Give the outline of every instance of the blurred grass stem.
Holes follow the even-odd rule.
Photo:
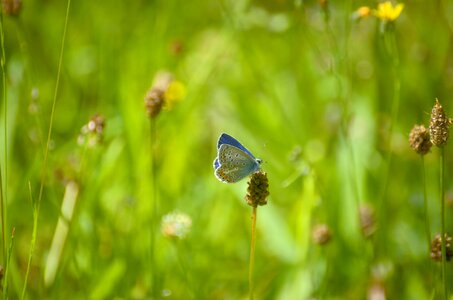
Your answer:
[[[25,278],[21,296],[21,300],[25,299],[26,288],[30,272],[32,258],[34,250],[35,244],[36,246],[37,229],[38,215],[36,207],[36,203],[33,199],[32,190],[30,181],[28,182],[29,188],[29,194],[30,198],[33,208],[33,228],[29,254],[26,272],[25,274]]]
[[[441,213],[441,242],[442,240],[441,247],[442,256],[441,267],[442,278],[443,292],[443,299],[447,300],[447,296],[446,269],[446,249],[445,226],[445,200],[444,181],[444,177],[445,169],[444,171],[445,159],[445,153],[444,146],[439,147],[440,159],[439,158],[440,164],[440,175],[439,179],[440,189]]]
[[[253,206],[252,215],[251,220],[252,218],[252,222],[251,243],[250,253],[249,270],[249,299],[252,300],[254,299],[254,282],[253,278],[254,272],[254,260],[255,256],[256,234],[256,230],[257,210],[257,206]]]
[[[56,82],[50,117],[49,126],[44,157],[43,167],[41,176],[41,180],[38,198],[37,201],[37,212],[39,216],[40,205],[42,197],[44,184],[45,180],[45,174],[47,167],[48,155],[51,138],[54,117],[59,84],[61,75],[61,69],[63,57],[67,28],[70,6],[71,0],[68,0],[64,27],[61,46],[60,51],[59,62],[58,66]]]
[[[420,155],[422,164],[422,168],[423,190],[424,212],[425,222],[425,229],[427,241],[428,248],[428,253],[430,253],[431,245],[430,225],[430,221],[428,209],[427,189],[426,182],[426,172],[425,168],[424,155]]]
[[[157,266],[157,261],[155,257],[156,231],[158,212],[157,214],[158,206],[156,176],[156,157],[155,152],[156,128],[155,118],[150,118],[150,143],[151,163],[150,170],[151,172],[152,208],[150,224],[150,248],[151,276],[151,291],[153,296],[158,297],[159,295],[159,274]]]
[[[1,53],[2,82],[4,110],[4,158],[4,174],[2,174],[0,164],[0,201],[2,225],[2,238],[3,246],[2,248],[3,262],[5,270],[5,275],[3,281],[3,298],[6,299],[8,294],[8,270],[9,266],[7,257],[9,257],[7,248],[6,247],[6,240],[7,212],[7,197],[8,191],[7,187],[8,161],[7,151],[8,147],[8,104],[7,99],[6,68],[5,42],[3,16],[3,8],[0,17],[0,31]]]
[[[6,238],[5,234],[6,228],[6,217],[7,213],[6,209],[7,197],[7,148],[8,118],[7,92],[6,77],[6,59],[5,50],[3,14],[3,8],[0,17],[0,31],[1,53],[2,82],[3,95],[4,115],[4,157],[4,175],[2,174],[1,165],[0,168],[0,201],[2,224],[2,240],[3,244],[2,251],[4,267],[7,267],[6,261],[7,257]],[[3,178],[4,180],[5,186],[3,186]],[[6,283],[6,277],[5,278]]]
[[[9,248],[7,253],[8,255],[6,265],[9,265],[10,259],[11,261],[11,256],[14,245],[15,229],[15,227],[13,227],[11,235],[10,240]],[[8,285],[6,280],[5,283],[3,293],[3,299],[8,299]],[[6,268],[5,271],[5,278],[7,278],[8,277],[9,269],[10,268]]]
[[[383,39],[385,48],[391,60],[393,77],[393,96],[391,108],[391,116],[387,139],[388,153],[385,162],[385,167],[382,194],[379,203],[379,210],[378,214],[379,218],[379,223],[381,228],[380,241],[380,245],[385,247],[387,244],[386,233],[386,210],[385,199],[387,199],[387,193],[391,172],[391,166],[393,150],[393,137],[394,125],[397,121],[400,103],[400,92],[401,86],[399,72],[398,74],[399,66],[399,54],[396,42],[395,33],[395,27],[393,23],[385,23],[383,27]]]
[[[46,260],[44,272],[44,283],[46,287],[50,287],[54,283],[63,252],[66,242],[78,196],[79,188],[75,181],[69,181],[65,186],[65,191],[61,207],[61,212],[54,234],[49,252]]]
[[[58,66],[57,74],[51,111],[47,138],[43,164],[38,198],[36,203],[33,201],[33,229],[26,274],[30,273],[30,268],[36,243],[36,239],[38,227],[38,223],[40,207],[41,202],[42,198],[46,172],[47,168],[48,155],[51,138],[54,117],[59,84],[61,75],[61,69],[62,63],[68,23],[71,0],[68,0],[66,10],[64,26],[62,36]],[[22,300],[24,297],[27,284],[28,276],[27,274],[24,282],[24,286],[22,292]]]
[[[188,269],[189,261],[187,257],[188,249],[187,245],[184,240],[177,240],[176,243],[176,256],[178,260],[184,279],[186,285],[188,296],[188,298],[192,299],[196,299],[198,298],[194,296],[194,291],[193,293],[194,288],[191,283],[191,279],[189,275]]]
[[[331,44],[333,60],[332,71],[338,86],[338,97],[342,107],[343,117],[339,129],[342,138],[348,153],[351,167],[349,168],[351,188],[353,193],[357,213],[358,213],[360,204],[360,196],[358,180],[356,159],[354,151],[354,147],[352,139],[348,131],[351,120],[350,103],[350,90],[342,80],[343,77],[350,78],[351,76],[347,67],[348,52],[346,44],[347,44],[347,37],[345,40],[345,45],[341,46],[339,41],[337,41],[337,36],[330,23],[330,16],[328,4],[326,3],[322,8],[324,16],[324,25]],[[345,1],[345,6],[351,9],[351,1]],[[349,36],[349,22],[346,22],[347,31]],[[344,69],[343,75],[340,73],[342,68]]]

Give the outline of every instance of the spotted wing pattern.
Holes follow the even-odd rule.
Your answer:
[[[252,173],[259,170],[260,166],[256,159],[248,153],[237,147],[233,146],[229,144],[221,144],[218,150],[218,156],[214,162],[215,175],[220,181],[228,183],[233,183],[238,181]]]

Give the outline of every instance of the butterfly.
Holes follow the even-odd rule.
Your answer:
[[[219,180],[225,183],[234,183],[239,181],[245,177],[259,170],[262,160],[254,157],[250,151],[246,149],[243,145],[230,135],[223,133],[219,138],[217,146],[218,154],[214,161],[214,174]]]

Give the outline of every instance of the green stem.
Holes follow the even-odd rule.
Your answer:
[[[3,246],[2,248],[3,260],[3,264],[5,264],[6,260],[6,248],[5,229],[5,215],[4,206],[3,187],[3,182],[1,167],[0,168],[0,205],[1,209],[2,229],[2,233],[1,231],[2,237]]]
[[[12,251],[14,246],[15,228],[16,227],[13,227],[11,235],[10,240],[9,248],[7,252],[8,254],[7,261],[6,265],[9,265],[11,258]],[[3,294],[3,299],[8,299],[8,285],[6,280],[5,283]],[[5,271],[5,278],[7,278],[8,277],[9,269],[10,268],[6,268]]]
[[[5,271],[5,275],[3,281],[3,298],[7,300],[8,294],[8,289],[9,259],[10,255],[7,248],[6,243],[7,209],[8,187],[7,189],[8,177],[8,128],[8,103],[7,99],[6,68],[5,39],[4,33],[3,12],[2,9],[0,16],[0,32],[1,54],[2,83],[3,91],[4,113],[4,172],[3,177],[0,169],[0,190],[1,196],[0,202],[1,218],[3,249],[3,260]]]
[[[159,274],[157,266],[157,261],[155,257],[156,226],[158,213],[157,214],[158,206],[156,176],[156,158],[155,151],[156,129],[155,119],[151,117],[150,122],[150,146],[151,160],[150,164],[151,178],[152,208],[150,224],[150,247],[151,275],[151,289],[152,293],[155,297],[159,297]]]
[[[257,207],[253,205],[252,216],[252,223],[251,244],[250,252],[249,271],[249,299],[252,300],[254,299],[254,280],[253,282],[254,266],[255,249],[256,241],[256,229],[257,211]]]
[[[424,156],[422,155],[421,154],[422,168],[423,189],[424,203],[424,209],[425,225],[425,229],[427,241],[428,249],[428,254],[430,253],[431,245],[430,224],[429,214],[428,207],[427,191],[426,180],[426,173],[424,160]]]
[[[185,282],[187,293],[187,299],[196,299],[196,298],[193,291],[193,287],[191,283],[191,279],[189,276],[188,269],[189,261],[187,258],[188,253],[188,249],[187,245],[184,240],[176,240],[176,249],[177,253],[176,254],[182,273]]]
[[[440,152],[440,190],[441,212],[441,239],[442,243],[441,244],[442,260],[441,265],[442,275],[443,295],[443,299],[447,300],[447,294],[446,271],[446,250],[445,227],[445,202],[444,179],[444,174],[445,154],[444,147],[442,146],[439,148]]]
[[[388,148],[388,152],[385,163],[384,179],[383,182],[384,184],[379,202],[378,215],[380,227],[379,244],[383,249],[384,252],[387,244],[386,240],[387,232],[386,212],[387,207],[385,202],[388,197],[386,195],[391,176],[391,169],[393,150],[393,143],[392,138],[395,124],[397,123],[400,103],[400,91],[401,87],[400,78],[398,71],[399,67],[399,55],[398,48],[396,43],[394,25],[392,24],[386,24],[383,35],[385,47],[392,62],[393,84],[393,96],[391,110],[391,117],[387,140]]]
[[[325,246],[327,245],[323,245],[321,251],[322,251],[322,255],[325,259],[325,269],[324,274],[318,289],[319,290],[319,294],[316,299],[325,299],[327,298],[327,294],[329,290],[329,280],[331,272],[330,255],[328,255],[326,247]]]
[[[38,198],[37,203],[37,211],[39,216],[41,199],[42,199],[43,190],[45,178],[45,172],[47,168],[48,155],[53,125],[53,121],[55,112],[56,102],[61,74],[61,69],[63,57],[65,41],[67,29],[68,20],[70,8],[70,4],[71,0],[68,0],[64,27],[62,41],[60,49],[59,63],[58,66],[56,82],[50,117],[49,126],[45,151],[44,156],[43,168]]]
[[[29,269],[30,268],[36,243],[38,226],[38,222],[41,202],[43,193],[45,178],[47,167],[49,149],[51,138],[54,117],[59,84],[61,75],[61,69],[63,58],[64,48],[68,24],[71,0],[67,0],[67,5],[62,39],[61,43],[57,74],[55,87],[50,117],[48,132],[45,151],[43,164],[38,198],[36,202],[37,203],[33,202],[33,230],[30,248],[29,256],[29,260],[27,266],[26,276],[22,293],[22,299],[24,298],[27,284]]]
[[[390,151],[392,151],[392,147],[393,145],[392,140],[392,136],[393,130],[397,120],[398,116],[400,101],[400,91],[401,87],[400,78],[398,71],[399,65],[399,54],[396,41],[394,29],[386,31],[385,35],[388,45],[388,49],[387,49],[392,60],[392,64],[393,82],[394,83],[393,90],[393,97],[391,115],[391,119],[389,135],[389,141]]]
[[[7,130],[8,118],[7,94],[6,75],[6,57],[5,52],[4,31],[3,14],[3,10],[1,10],[0,19],[0,32],[1,54],[2,81],[3,96],[4,110],[4,146],[4,181],[5,185],[3,188],[3,177],[0,168],[0,201],[2,234],[3,250],[3,260],[5,271],[7,267],[7,261],[6,230],[6,221],[7,213],[6,209],[7,197],[7,139],[8,128]],[[5,275],[5,285],[8,278]]]
[[[25,299],[26,288],[27,286],[31,265],[33,255],[36,243],[37,232],[38,222],[38,216],[36,204],[33,199],[31,185],[30,181],[29,184],[29,191],[31,202],[33,206],[33,221],[32,238],[31,240],[29,254],[27,266],[24,283],[21,296],[21,300]]]

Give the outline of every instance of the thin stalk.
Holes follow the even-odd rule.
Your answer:
[[[1,10],[0,19],[0,32],[1,54],[2,81],[3,96],[4,112],[4,146],[4,181],[5,185],[3,188],[3,178],[0,167],[0,206],[2,222],[1,225],[2,226],[3,260],[5,271],[7,267],[7,262],[6,231],[6,223],[7,212],[6,208],[7,198],[7,149],[8,117],[7,93],[6,76],[6,61],[4,35],[3,10]],[[7,276],[5,276],[5,284],[7,280]]]
[[[56,102],[61,74],[61,69],[63,57],[67,28],[70,6],[71,0],[68,0],[64,27],[62,41],[60,49],[59,63],[58,66],[56,82],[53,99],[51,111],[50,119],[45,151],[44,156],[43,168],[38,198],[37,203],[37,212],[39,216],[39,214],[41,201],[42,197],[45,178],[45,174],[47,167],[48,155],[53,125],[53,121],[55,112]]]
[[[325,268],[324,273],[317,289],[317,292],[315,296],[317,300],[318,299],[325,299],[327,298],[327,294],[329,290],[329,284],[331,271],[332,267],[330,262],[331,260],[331,255],[329,255],[326,248],[327,245],[322,245],[321,251],[321,255],[325,260]]]
[[[383,251],[385,252],[385,245],[387,245],[386,238],[387,233],[386,210],[386,204],[385,202],[388,197],[386,195],[391,176],[391,171],[393,144],[392,138],[395,124],[397,123],[400,103],[400,95],[401,83],[399,73],[399,54],[395,36],[395,31],[394,24],[386,24],[383,34],[384,44],[389,56],[392,61],[393,85],[393,96],[391,110],[391,118],[387,137],[388,153],[385,161],[383,186],[379,202],[378,215],[380,228],[379,245],[383,247]]]
[[[24,283],[21,296],[21,300],[25,298],[26,289],[30,272],[32,259],[36,243],[37,232],[38,222],[38,216],[36,207],[36,203],[34,202],[32,194],[32,190],[30,180],[28,184],[29,186],[29,190],[30,198],[33,208],[33,222],[32,237],[30,245],[29,255],[28,260]]]
[[[7,261],[6,265],[10,265],[9,264],[11,258],[12,250],[14,246],[15,228],[16,227],[13,227],[10,240],[9,248],[7,253],[8,253]],[[8,281],[5,281],[4,289],[3,294],[3,299],[8,299]],[[10,268],[6,268],[5,271],[5,278],[7,278],[8,277],[9,269]]]
[[[392,133],[398,117],[399,108],[400,104],[400,91],[401,87],[400,78],[398,71],[399,67],[399,54],[397,45],[396,40],[394,27],[392,27],[384,33],[384,38],[386,42],[388,52],[392,60],[393,86],[393,96],[391,112],[391,118],[389,134],[388,140],[389,144],[390,154],[388,159],[389,161],[388,170],[390,170],[390,163],[393,144],[392,139]]]
[[[42,198],[48,159],[49,148],[50,144],[54,117],[59,84],[61,75],[61,69],[63,57],[65,41],[66,37],[69,15],[71,0],[67,0],[67,4],[63,34],[60,49],[59,61],[58,66],[57,75],[51,111],[47,138],[42,171],[38,198],[35,204],[33,201],[33,230],[30,248],[29,256],[29,260],[27,266],[27,273],[29,273],[29,268],[30,268],[36,243],[40,206]],[[22,300],[24,298],[28,277],[27,275],[22,292]]]
[[[1,235],[2,233],[2,241],[3,245],[2,250],[3,260],[2,260],[4,265],[6,266],[5,261],[6,263],[6,247],[5,228],[5,215],[4,206],[3,187],[3,181],[1,167],[0,165],[0,204],[1,208],[2,230]]]
[[[423,189],[424,203],[424,208],[425,226],[425,230],[427,241],[428,250],[428,254],[430,253],[431,245],[430,224],[429,214],[428,209],[427,188],[426,183],[426,173],[424,160],[424,156],[422,155],[421,154],[422,168]]]
[[[151,275],[151,287],[152,295],[157,297],[159,294],[159,280],[158,275],[157,261],[155,257],[155,249],[156,229],[156,225],[158,213],[157,214],[158,206],[156,176],[155,148],[156,132],[156,128],[155,119],[151,117],[150,122],[150,144],[151,162],[150,162],[152,198],[152,208],[150,224],[150,247]]]
[[[191,278],[189,277],[188,268],[189,262],[187,258],[188,253],[188,249],[187,245],[184,240],[177,240],[176,243],[176,256],[178,260],[182,273],[185,282],[187,293],[187,298],[190,299],[195,299],[198,297],[195,297],[193,287],[191,283]]]
[[[439,148],[440,152],[440,176],[439,180],[440,186],[440,190],[441,212],[441,239],[442,243],[441,244],[442,260],[441,265],[443,292],[443,299],[446,300],[447,298],[447,294],[446,271],[446,250],[445,227],[445,201],[444,180],[444,176],[445,152],[443,146]]]
[[[253,205],[252,215],[251,220],[252,218],[252,223],[251,244],[250,252],[249,271],[249,299],[252,300],[254,299],[254,280],[253,282],[254,268],[255,249],[256,241],[256,229],[257,211],[257,207]]]

